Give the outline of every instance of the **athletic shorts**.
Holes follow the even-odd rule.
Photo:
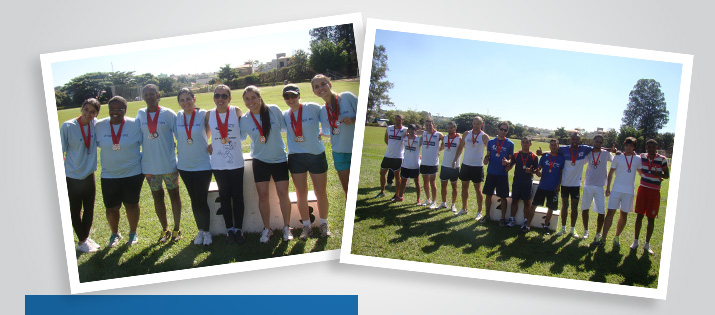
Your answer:
[[[660,190],[653,189],[647,188],[643,186],[639,186],[636,199],[635,209],[635,213],[645,215],[649,218],[656,218],[658,215],[660,204]]]
[[[513,182],[512,187],[512,192],[511,194],[512,200],[530,200],[532,193],[532,181],[526,182]]]
[[[593,211],[599,214],[605,214],[605,195],[603,186],[598,186],[586,185],[583,189],[583,197],[581,201],[581,210],[587,210],[593,206]]]
[[[120,178],[101,178],[102,191],[105,208],[111,208],[119,206],[123,203],[128,204],[138,204],[139,202],[141,190],[145,176],[142,174],[138,174],[138,175]]]
[[[252,164],[254,179],[256,183],[261,182],[265,182],[270,181],[271,177],[273,178],[274,182],[287,181],[289,178],[288,162],[268,163],[261,161],[257,159],[253,159]]]
[[[425,175],[435,175],[437,172],[439,167],[435,166],[421,165],[419,170],[420,174]]]
[[[459,179],[463,181],[471,181],[474,183],[480,183],[484,181],[484,175],[482,166],[473,166],[462,164],[459,174]]]
[[[608,209],[619,209],[623,212],[631,212],[633,209],[633,200],[634,194],[628,194],[621,192],[611,192],[609,198],[608,205]]]
[[[291,173],[295,173],[300,174],[308,172],[312,174],[321,174],[326,172],[328,168],[327,159],[324,151],[319,154],[301,153],[297,153],[289,154],[287,159],[288,167]]]
[[[411,169],[402,167],[401,169],[400,176],[402,178],[409,179],[413,179],[418,178],[419,174],[419,169]]]
[[[166,186],[167,190],[170,190],[178,188],[179,182],[179,175],[178,170],[174,172],[166,174],[145,174],[146,179],[151,191],[159,191],[163,189],[162,182],[164,182]]]
[[[352,153],[346,153],[332,152],[335,170],[339,172],[342,171],[349,170],[351,166],[351,163]]]
[[[381,164],[381,169],[389,169],[393,171],[397,171],[401,169],[402,159],[398,158],[394,158],[384,157]]]
[[[532,206],[543,206],[545,201],[547,209],[554,211],[558,209],[558,196],[555,191],[550,191],[537,188],[534,198],[532,202]]]
[[[440,174],[439,177],[441,181],[445,181],[449,180],[451,182],[455,182],[458,180],[460,171],[459,167],[455,168],[441,166],[440,170]]]
[[[561,186],[561,191],[560,193],[562,198],[566,198],[570,196],[572,200],[579,200],[580,188],[579,186]]]
[[[489,196],[493,195],[496,188],[496,195],[501,198],[505,198],[509,197],[508,175],[496,175],[487,173],[486,179],[484,184],[483,191],[484,194]]]

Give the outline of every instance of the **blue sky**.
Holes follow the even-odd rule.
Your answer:
[[[592,132],[598,127],[619,129],[630,92],[638,80],[644,78],[658,81],[664,94],[670,116],[668,123],[660,132],[674,132],[679,94],[682,68],[680,64],[513,45],[391,31],[377,30],[374,44],[386,47],[389,70],[386,78],[395,84],[389,96],[397,109],[427,110],[434,115],[454,116],[467,112],[484,113],[525,125],[554,129],[562,126],[571,129],[579,127]]]
[[[193,44],[187,41],[186,46],[159,49],[116,55],[112,55],[54,63],[52,65],[54,86],[63,85],[75,77],[92,72],[111,72],[113,63],[114,71],[135,71],[135,74],[151,73],[155,75],[163,74],[181,74],[215,72],[227,63],[237,67],[247,60],[252,59],[267,62],[275,58],[277,53],[286,53],[289,57],[296,50],[302,49],[309,53],[310,41],[309,29],[299,29],[280,33],[234,39],[209,43]]]

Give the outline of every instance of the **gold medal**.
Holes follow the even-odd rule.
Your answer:
[[[260,141],[261,143],[265,143],[266,141],[266,140],[265,136],[260,136]]]
[[[118,144],[113,144],[112,149],[116,151],[119,150],[120,150],[120,145]]]
[[[297,136],[294,138],[295,142],[303,142],[304,140],[305,139],[301,136]]]
[[[222,144],[224,144],[228,143],[228,138],[221,138],[220,140]]]
[[[190,138],[187,139],[187,144],[190,145],[194,144],[193,143],[193,140]]]

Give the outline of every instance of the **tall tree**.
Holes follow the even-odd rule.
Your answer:
[[[329,70],[338,71],[343,68],[346,63],[348,56],[341,48],[340,46],[329,40],[323,40],[319,41],[311,41],[311,55],[309,61],[310,66],[317,72],[321,73],[325,73]]]
[[[311,38],[311,47],[313,42],[320,42],[326,40],[330,41],[339,47],[340,51],[344,53],[346,57],[345,61],[340,68],[329,68],[332,70],[339,71],[348,76],[356,76],[358,72],[357,56],[354,33],[352,24],[342,24],[333,26],[316,28],[309,31]]]
[[[314,74],[310,71],[309,58],[308,53],[302,50],[297,50],[290,58],[290,69],[288,74],[291,81],[300,81],[305,80],[310,78]]]
[[[225,66],[220,68],[220,70],[217,75],[219,79],[220,79],[226,84],[234,79],[238,77],[237,71],[235,69],[231,68],[230,64],[226,64]]]
[[[395,86],[386,79],[389,68],[387,64],[388,57],[384,46],[380,45],[374,47],[372,63],[371,77],[370,81],[369,92],[367,107],[367,120],[369,121],[371,117],[377,117],[383,106],[394,106],[389,97],[389,90]]]
[[[111,92],[110,88],[112,83],[109,77],[109,72],[94,72],[92,73],[88,73],[74,78],[64,85],[64,92],[71,97],[74,106],[80,106],[82,102],[88,98],[98,98],[101,103],[106,97],[111,97],[107,92]]]
[[[660,89],[660,83],[652,79],[639,79],[629,95],[629,102],[623,115],[622,122],[624,126],[633,127],[637,130],[642,130],[642,135],[647,139],[656,137],[660,129],[662,129],[669,119],[663,92]]]

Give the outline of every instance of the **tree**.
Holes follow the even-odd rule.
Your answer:
[[[309,57],[308,53],[302,50],[297,50],[290,58],[290,63],[291,65],[288,73],[290,80],[296,82],[306,80],[312,78],[313,74],[310,68],[309,61]]]
[[[664,150],[669,153],[672,153],[674,142],[674,140],[675,134],[670,132],[666,132],[661,134],[660,134],[657,140],[658,140],[659,144],[659,149]]]
[[[456,124],[457,126],[457,132],[460,133],[472,129],[472,122],[474,118],[474,116],[478,115],[477,113],[473,113],[469,112],[471,113],[464,113],[457,116],[452,119]]]
[[[611,148],[617,145],[618,137],[618,133],[619,132],[614,129],[609,129],[604,135],[604,140],[603,147]]]
[[[342,70],[347,61],[348,54],[342,50],[340,46],[329,40],[323,40],[319,41],[311,41],[311,55],[309,61],[310,67],[318,73],[326,73],[328,69],[333,70]]]
[[[71,98],[73,106],[80,106],[83,101],[89,98],[97,98],[101,102],[110,97],[112,83],[109,77],[109,72],[94,72],[92,73],[88,73],[74,78],[64,86],[63,91]]]
[[[354,33],[352,24],[342,24],[333,26],[316,28],[309,31],[311,38],[311,43],[327,40],[337,45],[346,56],[345,63],[338,68],[331,68],[329,69],[343,72],[346,76],[356,76],[358,72],[357,54],[356,49]]]
[[[69,96],[60,89],[56,89],[55,92],[56,107],[59,109],[62,108],[68,108],[72,106],[72,101]]]
[[[230,64],[226,64],[225,66],[220,68],[220,70],[217,75],[219,79],[226,83],[229,82],[238,77],[237,71],[235,69],[231,68]]]
[[[621,126],[620,131],[618,135],[616,145],[619,149],[624,150],[623,143],[627,137],[631,137],[636,138],[637,142],[635,148],[636,152],[643,152],[643,148],[645,147],[645,141],[641,130],[638,130],[633,127],[625,126]]]
[[[660,83],[652,79],[639,79],[629,95],[629,102],[623,115],[622,122],[623,126],[633,127],[637,130],[642,130],[643,138],[655,138],[660,130],[667,124],[669,119],[663,92],[660,89]]]
[[[143,86],[150,83],[154,84],[158,84],[158,81],[153,74],[149,73],[144,73],[146,74],[139,75],[134,77],[134,78],[136,82],[139,86]]]
[[[568,144],[568,140],[570,139],[569,133],[565,130],[565,127],[559,127],[554,133],[554,138],[558,139],[560,144],[564,145]]]
[[[158,85],[161,92],[166,93],[170,93],[176,90],[174,86],[177,81],[170,77],[161,77],[159,78],[158,79],[159,83]]]
[[[380,45],[374,47],[369,93],[367,105],[367,121],[369,121],[371,117],[375,117],[377,113],[381,110],[383,106],[394,106],[389,97],[389,90],[394,87],[394,84],[386,80],[387,75],[386,73],[389,69],[387,63],[388,57],[384,46]]]

